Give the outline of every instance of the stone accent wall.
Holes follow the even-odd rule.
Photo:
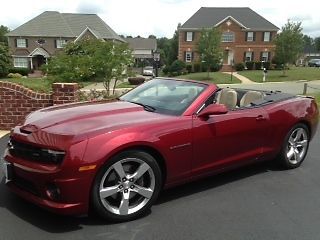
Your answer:
[[[38,93],[17,84],[9,82],[0,82],[0,130],[9,130],[16,125],[22,122],[27,115],[32,112],[39,109],[57,104],[61,104],[74,102],[78,101],[78,84],[74,83],[67,84],[65,83],[57,83],[53,84],[53,94]]]

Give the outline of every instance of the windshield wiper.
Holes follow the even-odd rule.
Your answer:
[[[153,107],[142,103],[132,101],[128,101],[128,102],[142,106],[143,106],[146,111],[153,112],[157,109]]]

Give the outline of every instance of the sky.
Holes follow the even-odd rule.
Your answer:
[[[166,37],[171,38],[179,22],[183,24],[201,7],[249,7],[280,28],[289,20],[302,22],[303,33],[312,37],[316,37],[320,36],[320,17],[319,13],[320,5],[320,1],[312,0],[306,0],[302,1],[294,0],[224,0],[220,1],[214,0],[89,0],[16,0],[14,1],[3,1],[0,6],[0,25],[4,25],[13,30],[20,25],[38,15],[44,11],[57,11],[67,13],[96,13],[115,31],[119,34],[126,36],[136,36],[147,37],[150,35],[154,35],[158,37]]]

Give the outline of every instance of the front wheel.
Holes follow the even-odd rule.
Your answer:
[[[288,169],[292,169],[300,166],[301,164],[304,160],[306,156],[308,150],[310,138],[310,136],[308,128],[303,124],[297,124],[291,129],[287,135],[283,144],[281,153],[280,154],[280,160],[283,166]]]
[[[145,213],[151,206],[156,199],[160,191],[162,178],[160,169],[155,159],[148,153],[140,151],[126,151],[117,155],[108,161],[97,174],[93,187],[92,194],[92,201],[94,209],[99,215],[106,219],[113,221],[126,221],[134,219]]]

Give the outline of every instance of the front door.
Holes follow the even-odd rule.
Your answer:
[[[228,53],[228,65],[232,65],[234,60],[234,52],[231,50],[229,50]]]
[[[268,115],[262,108],[231,110],[227,114],[211,116],[208,120],[199,119],[196,115],[193,119],[193,160],[192,167],[193,175],[200,175],[212,172],[212,171],[227,167],[234,164],[243,164],[247,159],[254,160],[258,160],[265,144],[268,125]]]

